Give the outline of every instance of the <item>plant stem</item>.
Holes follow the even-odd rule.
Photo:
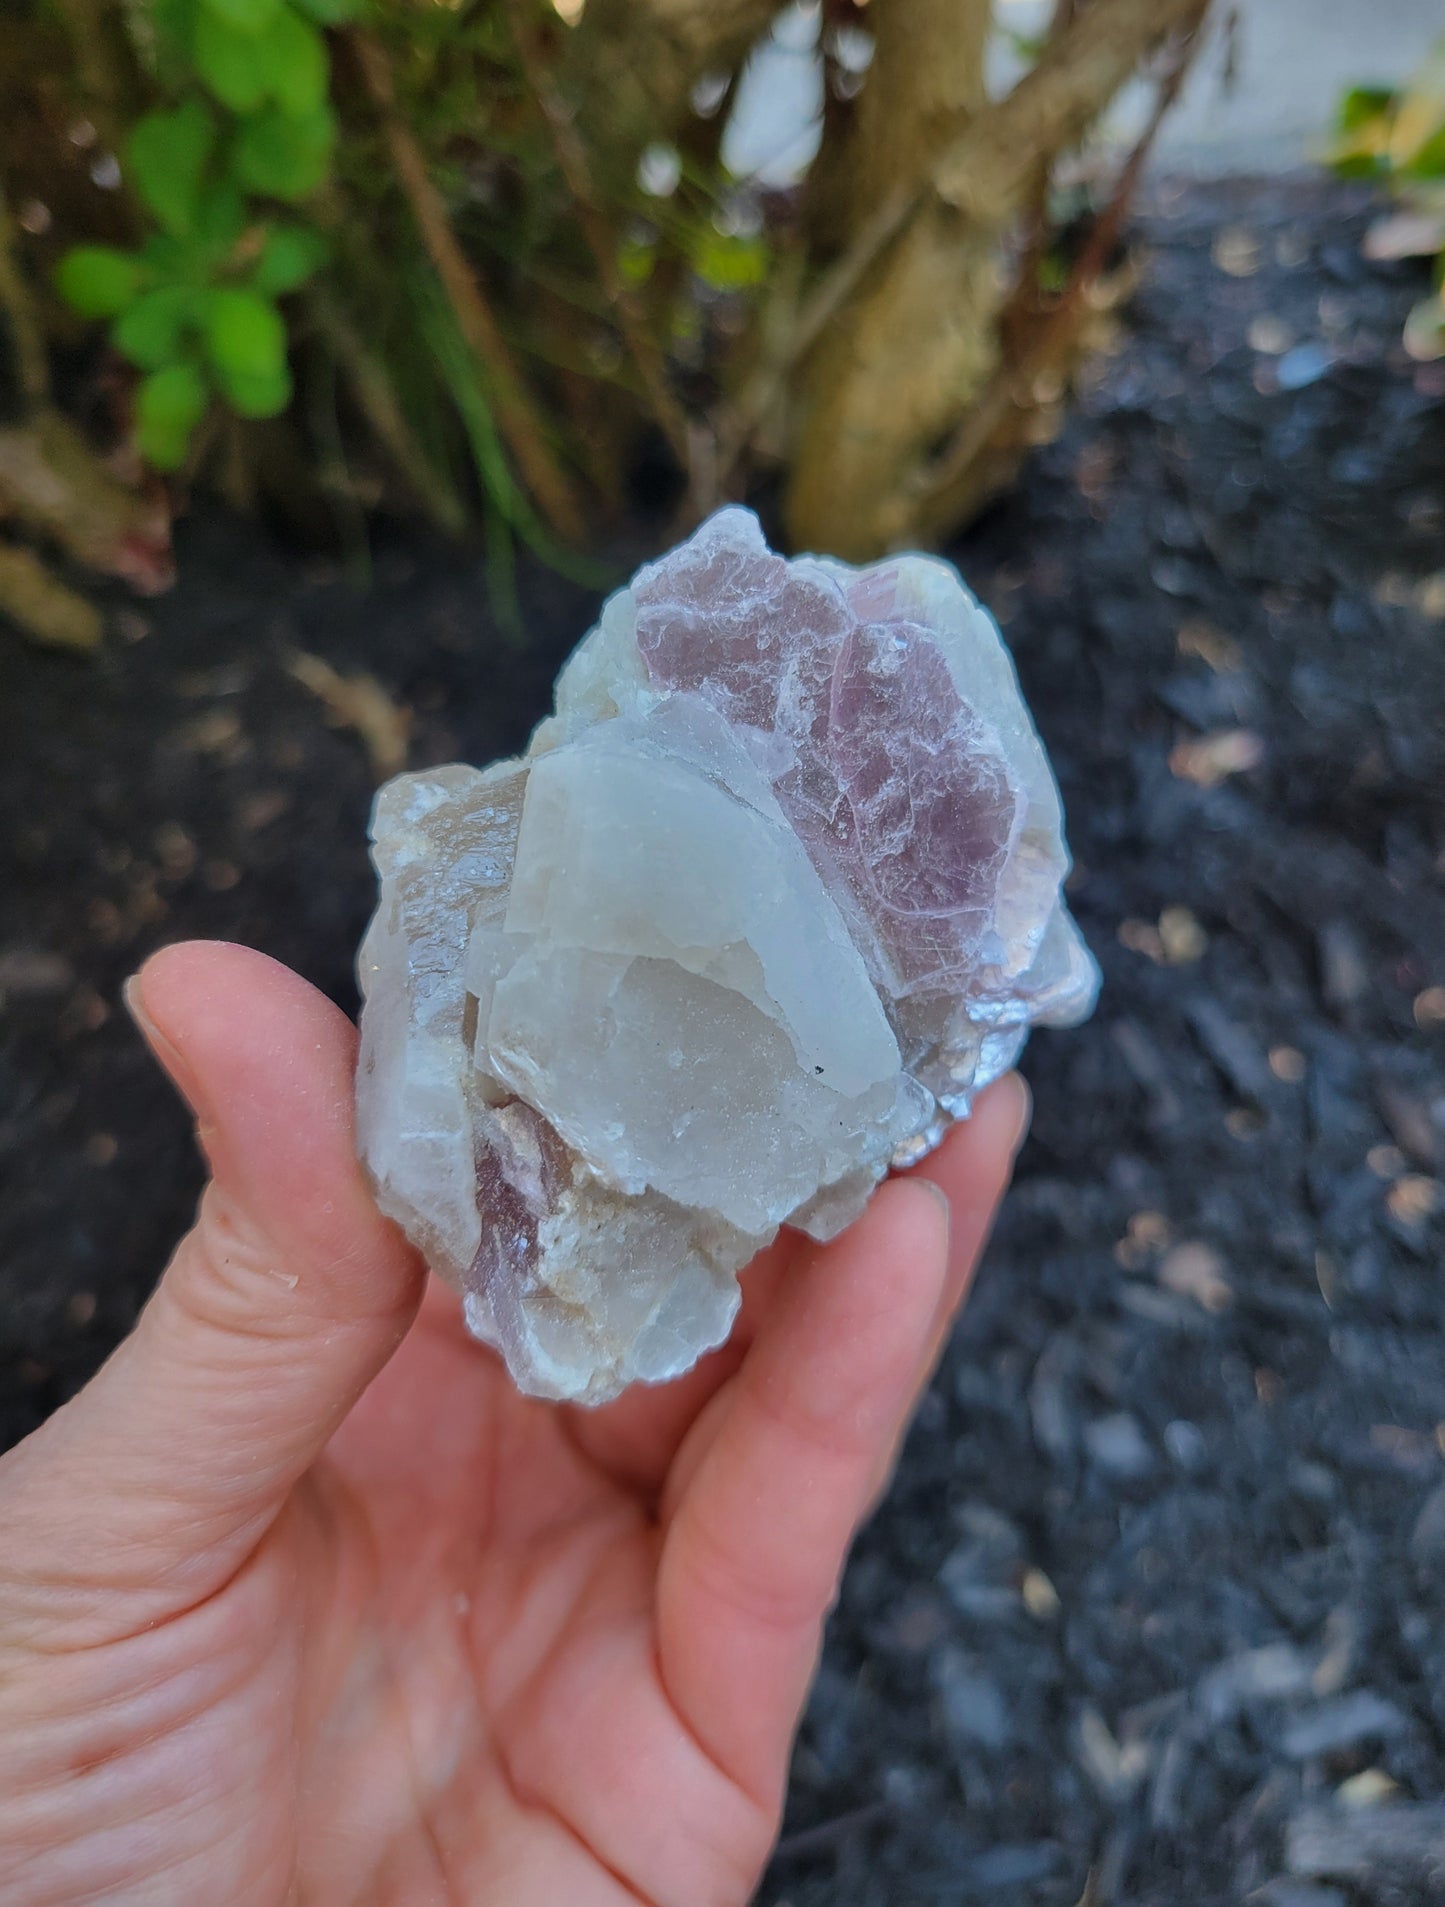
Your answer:
[[[27,408],[33,410],[46,401],[49,390],[49,374],[43,327],[19,259],[15,224],[0,185],[0,306],[9,330],[21,395]]]
[[[405,417],[382,359],[363,339],[337,300],[322,286],[313,286],[308,298],[318,326],[347,375],[353,391],[375,435],[434,523],[447,535],[460,536],[466,527],[466,511],[458,495],[431,464]]]
[[[541,107],[564,181],[575,202],[584,237],[592,253],[602,291],[611,305],[656,420],[681,467],[690,473],[692,453],[688,420],[670,386],[664,357],[633,290],[624,283],[617,262],[617,242],[593,189],[587,155],[572,112],[551,79],[515,0],[512,9],[513,30],[525,75]]]
[[[404,193],[466,345],[485,372],[500,431],[538,505],[557,535],[580,543],[584,529],[582,512],[571,484],[554,457],[538,415],[484,293],[453,232],[441,195],[430,177],[420,146],[397,108],[393,74],[385,50],[367,34],[357,31],[350,36],[365,83],[380,116],[383,132]]]

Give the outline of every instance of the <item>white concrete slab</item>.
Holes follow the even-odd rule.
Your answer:
[[[1212,34],[1156,147],[1155,169],[1204,176],[1292,169],[1318,160],[1326,149],[1340,92],[1354,83],[1395,84],[1403,80],[1445,30],[1445,0],[1221,0],[1216,0]],[[771,38],[755,52],[738,93],[723,152],[735,175],[771,185],[787,185],[802,175],[816,150],[821,96],[817,46],[819,11],[816,0],[792,0]],[[1052,0],[996,0],[999,31],[991,65],[991,91],[1004,91],[1023,68],[1017,43],[1041,32],[1052,11]],[[1124,142],[1141,126],[1153,100],[1148,87],[1135,83],[1118,101],[1108,126],[1108,137]]]

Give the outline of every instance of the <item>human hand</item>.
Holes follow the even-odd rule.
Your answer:
[[[352,1125],[353,1028],[313,988],[260,954],[195,943],[159,953],[133,983],[132,1005],[152,1047],[194,1109],[213,1183],[136,1328],[84,1391],[0,1462],[0,1897],[12,1907],[70,1904],[540,1907],[727,1907],[750,1897],[776,1831],[792,1738],[847,1545],[878,1489],[968,1281],[1028,1114],[1020,1082],[999,1082],[921,1172],[881,1187],[863,1218],[827,1248],[787,1234],[750,1268],[734,1337],[685,1378],[588,1413],[522,1398],[370,1198],[355,1160]]]

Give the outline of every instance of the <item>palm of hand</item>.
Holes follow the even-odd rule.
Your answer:
[[[790,1741],[843,1551],[882,1475],[980,1244],[1023,1112],[998,1096],[933,1170],[954,1197],[951,1255],[938,1199],[893,1185],[834,1247],[782,1242],[752,1268],[735,1338],[680,1383],[583,1414],[520,1398],[493,1357],[466,1338],[454,1299],[434,1287],[415,1319],[417,1269],[359,1189],[349,1143],[349,1031],[319,998],[256,957],[215,948],[162,956],[140,1009],[150,1036],[196,1106],[218,1182],[136,1334],[84,1394],[0,1466],[0,1503],[13,1537],[0,1571],[0,1894],[17,1902],[371,1903],[722,1907],[747,1900],[774,1833]],[[235,1020],[238,984],[251,1049],[268,1012],[277,1017],[275,1048],[229,1078],[224,997]],[[275,1054],[299,1049],[317,1090],[287,1097]]]
[[[324,1898],[489,1902],[534,1901],[605,1907],[626,1901],[743,1902],[773,1837],[773,1801],[750,1794],[710,1756],[672,1705],[655,1617],[662,1538],[651,1464],[663,1475],[669,1427],[659,1424],[652,1453],[628,1436],[630,1477],[588,1420],[519,1397],[494,1360],[466,1338],[452,1302],[437,1291],[402,1349],[358,1407],[313,1477],[278,1585],[295,1566],[297,1549],[323,1548],[322,1606],[329,1646],[310,1674],[304,1696],[318,1781],[314,1817],[298,1824],[297,1869],[324,1875]],[[344,1880],[335,1870],[338,1839],[355,1868]]]

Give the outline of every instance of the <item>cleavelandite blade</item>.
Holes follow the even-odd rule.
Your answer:
[[[680,1374],[728,1334],[738,1303],[737,1271],[787,1223],[826,1239],[851,1222],[889,1166],[919,1158],[1016,1057],[1032,1024],[1071,1025],[1090,1012],[1099,976],[1060,898],[1068,863],[1056,788],[997,628],[946,563],[905,555],[860,571],[823,559],[784,560],[768,550],[754,516],[730,507],[613,597],[558,679],[555,710],[518,761],[398,777],[378,795],[372,831],[381,900],[358,959],[364,1007],[357,1111],[361,1153],[381,1204],[463,1296],[470,1328],[500,1351],[525,1392],[592,1403]]]

